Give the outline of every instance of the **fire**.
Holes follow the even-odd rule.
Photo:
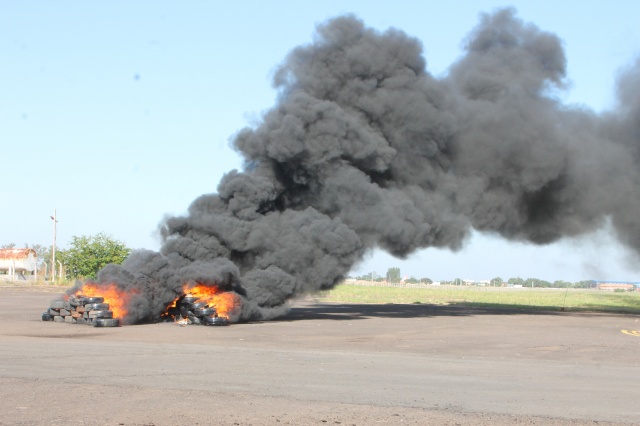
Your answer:
[[[167,310],[171,309],[172,308],[176,308],[179,300],[182,296],[177,296],[169,306],[168,304]]]
[[[109,308],[113,313],[114,318],[122,319],[128,314],[128,309],[127,309],[131,296],[140,292],[135,290],[125,291],[121,289],[113,283],[107,284],[87,283],[75,293],[88,297],[104,297],[104,302],[109,304]]]
[[[197,298],[197,302],[216,310],[211,313],[195,314],[203,321],[213,321],[209,325],[220,325],[213,320],[216,316],[228,321],[238,318],[241,300],[235,292],[222,291],[219,287],[195,282],[191,282],[183,285],[182,294],[178,295],[166,308],[160,318],[179,320],[186,314],[180,310],[184,309],[184,305],[179,305],[187,295]],[[114,318],[122,320],[127,316],[132,296],[141,293],[136,289],[124,290],[114,283],[103,284],[92,282],[87,282],[73,294],[82,297],[104,297],[104,303],[108,303]],[[190,319],[199,324],[198,320]],[[189,310],[189,316],[193,315]]]
[[[211,286],[200,283],[194,284],[184,284],[183,289],[184,293],[193,296],[198,297],[198,301],[207,303],[210,307],[214,307],[216,309],[218,316],[225,317],[228,319],[236,313],[240,306],[240,298],[236,293],[223,291],[216,286]]]

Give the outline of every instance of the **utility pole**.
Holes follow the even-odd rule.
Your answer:
[[[56,251],[56,226],[57,220],[56,211],[54,208],[54,215],[50,216],[53,222],[53,236],[52,257],[52,269],[51,267],[52,275],[52,282],[55,282],[56,272],[56,261],[55,257]]]

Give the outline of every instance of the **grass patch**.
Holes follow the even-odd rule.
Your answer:
[[[360,286],[343,284],[320,294],[318,300],[326,302],[376,304],[455,304],[471,306],[498,307],[517,309],[532,309],[581,311],[640,314],[640,292],[608,292],[592,290],[534,289],[493,288],[485,287],[455,287],[403,288],[368,286]]]

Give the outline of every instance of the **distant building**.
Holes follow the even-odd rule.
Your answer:
[[[7,276],[8,279],[24,278],[26,273],[27,275],[37,274],[36,268],[37,262],[37,256],[35,250],[26,248],[20,249],[10,248],[12,249],[0,249],[0,274]]]
[[[640,291],[640,282],[633,282],[611,281],[594,281],[595,287],[600,290],[615,291],[613,290]]]

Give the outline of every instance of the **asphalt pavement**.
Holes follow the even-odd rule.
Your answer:
[[[0,287],[0,424],[242,424],[466,424],[640,424],[640,317],[632,315],[530,312],[429,305],[343,305],[315,303],[312,298],[296,302],[289,314],[279,320],[231,325],[227,327],[181,326],[171,323],[104,328],[40,321],[40,315],[59,294],[55,289]]]

